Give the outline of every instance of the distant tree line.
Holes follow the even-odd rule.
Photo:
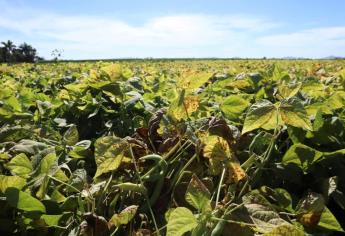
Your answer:
[[[43,60],[43,58],[39,57],[37,54],[37,50],[30,45],[24,42],[17,47],[12,41],[9,40],[5,42],[1,42],[0,47],[0,63],[6,63],[27,62],[34,62],[38,60]]]

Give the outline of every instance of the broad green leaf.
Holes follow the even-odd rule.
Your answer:
[[[16,175],[24,178],[28,178],[33,169],[32,165],[28,157],[23,153],[22,153],[12,158],[10,162],[6,164],[6,168],[10,170],[13,175]]]
[[[293,145],[287,150],[282,159],[282,163],[285,164],[293,163],[300,167],[304,172],[307,172],[310,166],[314,164],[316,161],[320,161],[324,159],[327,159],[341,157],[345,155],[345,149],[341,149],[333,152],[321,152],[314,149],[303,144],[299,143]]]
[[[13,187],[14,187],[20,190],[21,189],[26,185],[26,181],[24,178],[17,176],[10,176],[0,175],[0,191],[4,193],[8,188]]]
[[[278,92],[281,98],[287,98],[295,96],[297,94],[301,87],[302,83],[298,82],[300,83],[282,83],[278,88]]]
[[[284,164],[294,163],[305,171],[307,171],[310,166],[316,161],[320,159],[322,156],[322,152],[320,152],[303,144],[298,143],[293,145],[286,152],[283,157],[282,162]]]
[[[42,159],[35,173],[36,174],[40,176],[45,176],[49,174],[54,175],[58,169],[57,158],[55,153],[49,153]]]
[[[73,146],[72,150],[68,152],[68,155],[74,158],[84,158],[91,154],[89,149],[91,145],[91,141],[89,140],[84,140],[77,143]]]
[[[73,188],[79,189],[77,190],[82,191],[87,183],[87,173],[85,169],[76,169],[72,174],[69,181],[69,185],[73,186],[75,188],[67,187],[67,191],[70,192],[75,192],[77,191]]]
[[[190,231],[194,229],[197,225],[197,221],[195,217],[192,212],[188,209],[184,207],[179,207],[175,209],[174,209],[170,214],[167,225],[167,236],[181,236]]]
[[[242,134],[246,133],[264,126],[268,128],[273,128],[277,126],[279,122],[279,119],[276,106],[269,101],[267,100],[262,100],[252,105],[249,109],[245,119],[242,131]]]
[[[79,138],[79,134],[76,126],[75,125],[71,125],[73,126],[70,126],[66,132],[64,133],[63,138],[64,141],[67,145],[72,146],[78,142]]]
[[[38,212],[45,213],[46,211],[45,206],[38,200],[30,195],[29,193],[23,192],[15,188],[11,187],[7,189],[5,194],[6,198],[6,199],[10,206],[14,207],[21,210],[29,212],[33,211]]]
[[[22,110],[21,105],[19,101],[16,97],[12,96],[11,97],[7,99],[6,104],[7,102],[7,105],[11,106],[12,110],[17,112],[21,112]]]
[[[122,68],[120,64],[116,63],[112,63],[112,64],[102,67],[101,70],[111,81],[114,81],[120,79],[122,76]]]
[[[326,93],[325,85],[317,81],[307,81],[302,84],[302,86],[301,91],[308,96],[315,98],[323,98],[327,96],[327,91]]]
[[[274,81],[289,80],[290,78],[289,74],[277,65],[274,65],[274,67],[271,78],[269,79],[272,79]]]
[[[44,220],[45,224],[49,227],[52,227],[59,226],[59,222],[60,220],[63,216],[62,214],[58,215],[48,215],[45,214],[41,215],[40,219]]]
[[[66,197],[61,193],[60,193],[58,189],[54,189],[54,190],[50,197],[51,199],[52,200],[58,203],[61,203],[65,201],[66,199]]]
[[[95,158],[97,166],[97,170],[95,176],[95,178],[103,174],[116,170],[121,164],[122,160],[125,156],[125,151],[128,151],[129,147],[127,141],[117,137],[113,136],[105,136],[107,137],[102,137],[96,140],[95,145]]]
[[[238,120],[238,119],[241,115],[250,105],[250,100],[248,99],[243,98],[243,96],[237,95],[231,95],[227,97],[221,105],[220,108],[223,113],[224,113],[225,117],[231,120]]]
[[[295,97],[290,97],[292,98],[284,99],[281,103],[281,104],[279,108],[279,112],[281,116],[284,123],[292,126],[301,128],[307,130],[312,130],[312,125],[308,116],[301,102]]]
[[[321,217],[319,221],[318,226],[329,230],[336,231],[344,232],[343,228],[341,226],[335,217],[330,210],[326,207],[325,206],[323,213],[322,211]]]
[[[185,198],[188,203],[199,211],[203,211],[205,208],[209,207],[210,199],[211,195],[208,189],[207,188],[199,178],[194,174],[193,174],[190,182],[187,188],[186,195],[185,193]]]
[[[109,224],[111,224],[117,227],[118,227],[121,225],[125,225],[129,223],[134,217],[138,209],[138,207],[137,205],[133,205],[126,208],[119,213],[118,214],[114,214],[109,221]]]
[[[340,108],[344,108],[345,106],[345,91],[337,91],[333,94],[326,100],[325,105],[332,109],[333,110],[339,109]]]
[[[54,176],[57,172],[59,169],[57,162],[57,158],[55,153],[50,153],[45,156],[44,157],[39,164],[33,175],[34,177],[34,184],[35,186],[39,186],[39,190],[37,191],[36,196],[41,199],[45,197],[46,192],[50,179],[49,175]]]
[[[292,199],[288,191],[284,189],[280,188],[273,189],[269,187],[265,186],[262,186],[259,190],[260,192],[265,198],[270,199],[271,202],[276,205],[282,208],[291,212],[293,212],[292,205]]]

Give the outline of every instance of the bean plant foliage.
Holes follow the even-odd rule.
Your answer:
[[[139,60],[114,62],[66,62],[39,64],[0,65],[0,235],[157,235],[179,236],[184,235],[249,235],[340,235],[344,233],[345,199],[345,62],[340,61],[206,60],[170,60],[160,61]]]

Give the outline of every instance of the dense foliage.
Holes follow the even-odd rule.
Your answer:
[[[42,60],[42,58],[38,57],[37,52],[37,50],[30,45],[26,43],[21,44],[17,47],[12,41],[9,40],[5,42],[1,42],[0,51],[0,63],[4,63],[4,62],[8,63],[29,62],[27,63],[34,62],[37,60]]]
[[[270,60],[202,61],[140,61],[0,65],[0,228],[1,234],[58,235],[213,235],[324,235],[341,234],[345,225],[345,61],[274,61]]]

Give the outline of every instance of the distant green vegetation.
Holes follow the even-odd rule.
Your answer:
[[[43,64],[0,64],[0,229],[0,235],[8,235],[205,235],[333,235],[343,233],[345,212],[345,61],[339,60],[209,60],[173,61],[138,60],[115,62],[66,62]]]
[[[7,63],[30,62],[34,62],[38,60],[44,59],[39,57],[38,58],[36,49],[34,48],[30,45],[26,43],[24,43],[16,47],[12,41],[9,40],[5,42],[1,42],[0,53],[0,63]]]

